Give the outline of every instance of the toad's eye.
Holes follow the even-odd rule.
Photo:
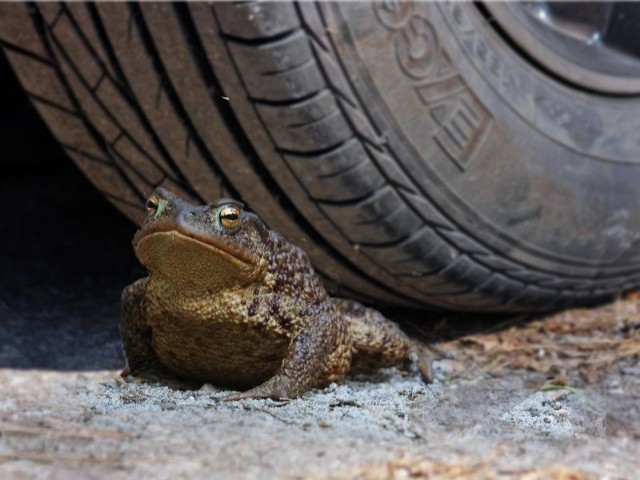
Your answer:
[[[154,193],[148,198],[146,202],[146,206],[147,214],[149,215],[153,215],[157,212],[159,203],[159,197]]]
[[[219,221],[221,226],[226,229],[232,230],[238,227],[240,223],[240,217],[241,211],[238,207],[234,206],[224,206],[219,212]]]

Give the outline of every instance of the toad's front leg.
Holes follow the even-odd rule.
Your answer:
[[[264,383],[250,390],[225,397],[224,401],[252,398],[267,398],[278,399],[298,397],[310,389],[325,383],[327,378],[333,378],[331,372],[335,371],[339,374],[334,378],[343,377],[348,370],[351,357],[348,341],[344,327],[331,308],[305,322],[307,326],[301,329],[299,333],[293,338],[286,357],[275,375]]]
[[[131,376],[139,380],[149,382],[159,382],[171,388],[181,390],[197,388],[197,384],[182,381],[169,374],[159,361],[152,347],[152,336],[151,327],[147,324],[144,305],[145,292],[148,279],[144,278],[135,282],[124,289],[122,295],[122,314],[119,327],[121,334],[124,354],[126,359],[126,365],[120,376],[124,378]]]
[[[121,374],[124,378],[130,375],[136,376],[145,371],[158,367],[159,362],[152,348],[151,339],[151,329],[147,323],[144,310],[144,301],[147,278],[139,280],[128,286],[123,290],[121,300],[122,312],[119,326],[122,340],[123,349],[126,361],[126,365]]]

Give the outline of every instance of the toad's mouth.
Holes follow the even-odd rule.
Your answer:
[[[175,243],[176,247],[191,244],[192,249],[205,251],[216,254],[222,257],[231,257],[237,261],[242,263],[249,267],[256,267],[259,263],[259,259],[245,249],[230,241],[226,241],[224,237],[212,236],[206,232],[200,231],[194,227],[182,225],[177,223],[159,220],[144,226],[137,231],[133,239],[133,246],[137,253],[139,250],[145,239],[149,240],[153,237],[153,243],[162,242]],[[181,240],[178,242],[174,240]]]

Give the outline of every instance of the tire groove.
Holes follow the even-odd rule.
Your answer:
[[[33,23],[34,28],[40,39],[44,48],[48,53],[51,60],[47,63],[54,71],[57,78],[68,97],[71,103],[77,111],[78,115],[92,140],[102,147],[108,156],[108,146],[104,138],[83,113],[83,111],[79,103],[65,77],[62,73],[58,64],[54,59],[56,58],[49,40],[52,36],[48,31],[43,18],[36,4],[28,3],[29,15]],[[110,164],[119,174],[122,180],[142,203],[144,197],[126,175],[120,166],[115,161]],[[119,201],[124,201],[120,197]]]
[[[165,170],[162,165],[157,164],[154,159],[144,147],[138,143],[134,136],[130,136],[124,125],[120,122],[116,116],[112,114],[103,101],[98,96],[93,94],[92,88],[83,76],[81,72],[67,53],[63,46],[57,39],[55,34],[51,33],[49,37],[56,43],[56,47],[79,81],[86,90],[91,93],[92,99],[109,119],[120,131],[117,137],[109,142],[104,140],[106,146],[111,149],[112,155],[115,155],[129,167],[133,165],[120,154],[113,150],[115,144],[124,136],[133,144],[135,148],[161,171]],[[127,173],[121,169],[121,174],[128,179]],[[140,196],[144,200],[145,194],[139,191]],[[105,76],[108,76],[105,69],[103,64],[103,70],[105,70]],[[94,55],[96,50],[91,50]],[[119,163],[114,161],[114,164],[119,165]],[[75,27],[80,28],[76,23]],[[80,101],[77,105],[81,105]],[[131,184],[135,185],[135,181]]]
[[[247,46],[254,47],[269,46],[275,43],[281,42],[289,37],[293,37],[301,28],[294,28],[289,30],[288,30],[266,38],[267,39],[245,39],[226,33],[221,29],[221,36],[226,42]]]
[[[279,147],[274,143],[277,148],[279,153],[283,155],[290,155],[302,157],[307,157],[311,158],[326,155],[338,150],[342,147],[354,139],[351,137],[340,141],[334,145],[325,148],[308,151],[299,151],[287,149]]]
[[[318,204],[321,206],[344,207],[354,206],[365,201],[372,200],[377,198],[382,195],[380,190],[376,191],[373,191],[363,195],[354,198],[349,200],[334,201],[322,199],[318,200]]]
[[[410,235],[405,236],[400,238],[400,239],[388,242],[375,243],[371,243],[359,242],[357,244],[358,248],[373,248],[377,249],[390,248],[394,248],[403,243],[407,241]]]
[[[295,66],[281,70],[273,71],[265,71],[260,73],[260,76],[267,77],[273,77],[294,72],[303,70],[313,64],[315,60],[311,59],[310,60],[300,65]]]
[[[106,165],[113,166],[113,162],[105,161],[105,160],[95,156],[72,145],[65,143],[61,141],[60,144],[64,149],[85,157],[89,159],[94,162],[99,163]]]
[[[79,116],[78,112],[71,110],[66,107],[56,103],[49,99],[34,93],[28,92],[26,92],[30,99],[41,103],[72,116],[80,117]]]
[[[290,124],[286,124],[285,127],[294,130],[308,127],[312,127],[319,124],[324,123],[331,118],[335,117],[341,113],[336,110],[327,112],[325,115],[307,122],[295,123]]]
[[[364,165],[368,163],[366,159],[352,165],[348,165],[345,169],[330,173],[324,174],[317,176],[318,179],[329,179],[339,177],[352,172],[360,168]]]
[[[261,105],[271,107],[289,107],[312,100],[315,97],[319,97],[327,89],[322,89],[305,95],[294,99],[280,100],[273,100],[256,97],[249,97],[251,102],[257,105]]]
[[[163,64],[162,58],[156,48],[142,12],[139,5],[135,4],[130,4],[130,8],[132,12],[133,21],[139,29],[141,39],[146,50],[153,60],[153,66],[161,81],[158,88],[164,91],[176,114],[186,130],[186,151],[188,159],[189,147],[192,143],[207,163],[213,169],[215,175],[223,180],[225,188],[230,189],[230,183],[220,170],[193,123],[181,100],[179,95],[172,84],[170,77]],[[160,91],[157,99],[156,108],[159,104],[160,98]],[[200,197],[194,189],[193,191],[196,196]]]
[[[141,123],[155,147],[159,152],[163,159],[172,170],[171,177],[193,196],[197,198],[197,194],[188,183],[173,159],[154,130],[149,120],[133,95],[133,91],[121,66],[106,30],[103,24],[99,13],[95,4],[87,4],[88,10],[97,32],[107,53],[111,66],[118,76],[121,82],[113,82],[117,89]],[[155,165],[163,171],[162,167],[155,162],[152,157],[148,157]],[[135,139],[129,139],[135,143]]]
[[[18,54],[39,62],[49,67],[54,68],[55,64],[52,60],[43,57],[12,43],[8,42],[4,40],[0,40],[0,46],[4,49]]]

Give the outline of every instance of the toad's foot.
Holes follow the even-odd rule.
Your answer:
[[[220,399],[222,401],[233,401],[245,399],[258,399],[289,400],[298,397],[308,389],[308,387],[293,379],[280,375],[276,375],[262,384],[249,390],[228,395]]]

